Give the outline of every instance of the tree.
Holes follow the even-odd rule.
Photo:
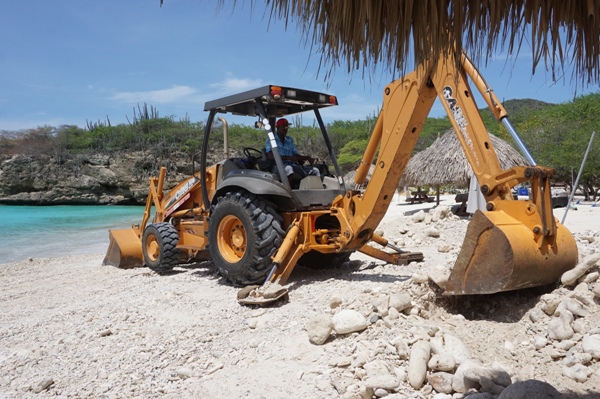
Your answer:
[[[579,170],[586,149],[591,135],[592,131],[600,132],[600,93],[594,93],[584,96],[577,97],[572,103],[559,104],[545,108],[533,114],[526,120],[520,123],[518,127],[522,134],[524,141],[538,164],[555,168],[555,181],[563,181],[570,185],[572,170]],[[591,198],[595,199],[600,187],[600,146],[597,141],[590,151],[580,182],[583,193],[587,199]]]

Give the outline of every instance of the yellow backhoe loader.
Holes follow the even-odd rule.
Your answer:
[[[152,180],[142,222],[129,229],[109,231],[110,245],[103,263],[123,267],[147,266],[158,271],[169,270],[180,263],[211,258],[217,272],[229,282],[239,286],[285,284],[296,264],[301,263],[314,267],[329,266],[347,260],[352,252],[359,251],[394,264],[423,260],[422,253],[400,251],[375,232],[388,207],[429,112],[436,98],[442,101],[487,202],[486,211],[477,211],[469,224],[462,248],[444,290],[447,295],[486,294],[556,283],[564,272],[574,267],[578,260],[577,248],[572,234],[552,216],[550,182],[553,169],[536,165],[510,124],[505,110],[466,55],[441,54],[436,63],[423,64],[411,73],[384,88],[383,107],[355,177],[356,187],[346,186],[319,110],[337,105],[337,97],[323,93],[272,85],[207,102],[204,109],[209,112],[201,153],[201,165],[206,165],[209,138],[215,115],[225,113],[254,117],[272,146],[274,162],[268,160],[260,149],[244,148],[245,158],[229,158],[197,172],[164,194],[165,168]],[[305,176],[297,188],[290,185],[274,136],[275,119],[312,110],[321,129],[334,172],[323,164],[321,176]],[[496,117],[506,126],[524,152],[531,165],[503,170],[481,118],[468,81],[468,76]],[[532,188],[532,200],[514,200],[511,188],[526,181]],[[246,303],[270,302],[286,294],[284,289],[267,298],[258,296]],[[375,168],[365,189],[357,189],[364,184],[371,164]]]

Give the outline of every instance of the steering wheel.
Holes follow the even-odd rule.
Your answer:
[[[248,158],[257,158],[259,159],[263,157],[262,151],[259,150],[251,147],[247,147],[243,148],[243,154]],[[258,156],[255,155],[258,154]]]

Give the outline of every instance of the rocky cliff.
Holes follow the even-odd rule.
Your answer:
[[[148,153],[139,152],[115,155],[92,154],[72,156],[61,158],[43,154],[29,155],[0,156],[0,203],[19,205],[57,205],[61,204],[76,205],[109,204],[133,205],[145,203],[149,185],[148,181],[151,176],[157,176],[161,166],[167,166],[166,189],[172,187],[192,172],[191,163],[187,154],[170,154],[167,161]]]

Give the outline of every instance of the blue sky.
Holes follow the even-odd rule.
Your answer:
[[[205,120],[204,101],[267,84],[276,84],[322,91],[337,95],[341,106],[323,111],[326,121],[359,119],[375,113],[381,103],[381,90],[394,77],[389,73],[377,70],[365,79],[361,70],[350,74],[344,68],[336,70],[331,80],[324,82],[324,70],[318,73],[319,55],[311,53],[298,29],[292,25],[286,28],[283,21],[271,20],[264,14],[265,8],[258,0],[252,10],[250,1],[239,1],[235,11],[230,4],[217,11],[217,0],[166,0],[161,8],[158,0],[20,0],[0,2],[0,130],[18,130],[47,125],[54,126],[69,124],[85,127],[87,121],[106,121],[107,116],[113,124],[124,123],[133,116],[133,109],[146,103],[155,107],[161,116],[188,117],[193,121]],[[572,85],[569,75],[558,83],[553,82],[542,66],[531,77],[531,59],[526,44],[513,68],[501,54],[480,70],[500,99],[531,98],[557,103],[569,101],[576,95],[597,91],[597,86],[583,88]],[[443,116],[443,109],[437,102],[429,116]]]

